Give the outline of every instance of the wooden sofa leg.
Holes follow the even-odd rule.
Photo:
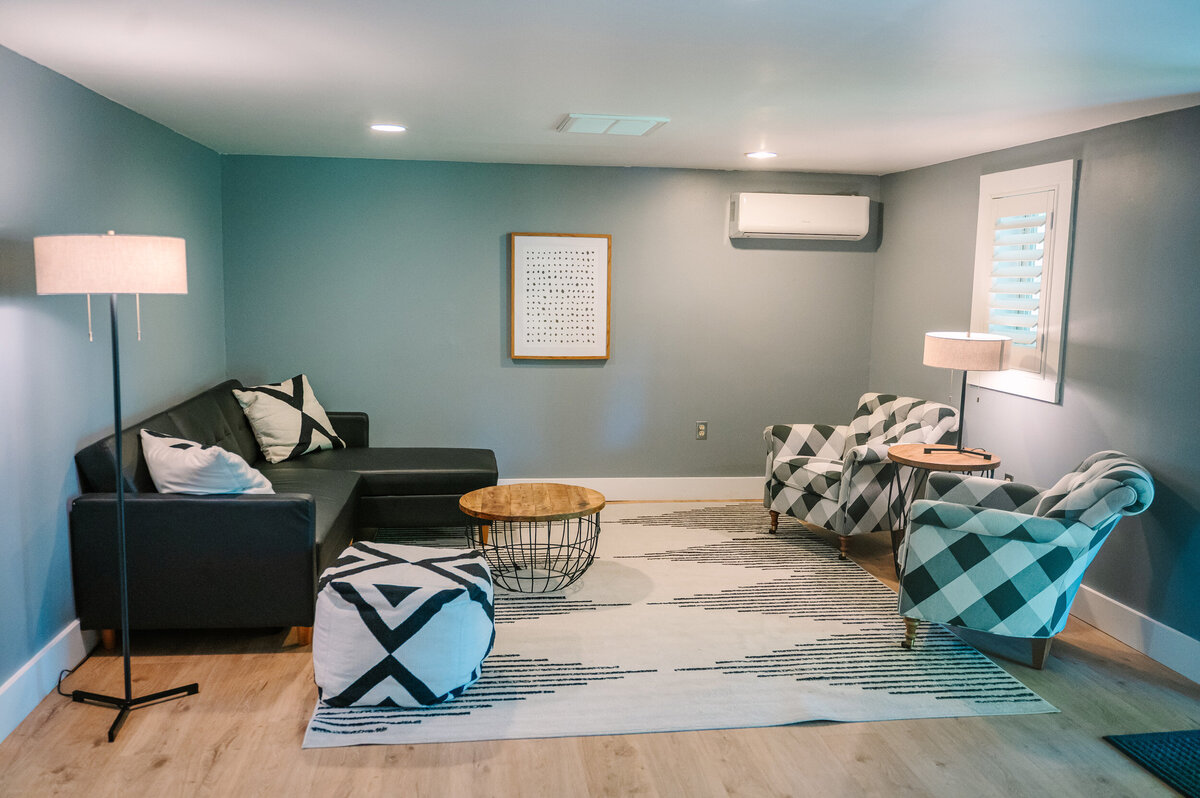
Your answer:
[[[769,510],[770,520],[769,532],[773,533],[777,532],[779,516],[779,511]]]
[[[839,551],[839,559],[844,560],[848,558],[849,544],[849,536],[842,536],[838,535]]]
[[[1039,670],[1043,669],[1050,650],[1053,637],[1049,638],[1036,638],[1031,640],[1032,656],[1032,667]]]
[[[296,634],[297,645],[302,646],[308,646],[312,644],[313,634],[313,626],[303,627],[298,626],[293,628]]]
[[[900,646],[905,649],[912,649],[915,639],[919,624],[919,620],[912,618],[904,617],[905,629],[905,636],[903,641]]]
[[[101,629],[100,632],[101,643],[104,649],[110,651],[115,650],[117,643],[117,631],[114,629],[108,628],[110,629]]]

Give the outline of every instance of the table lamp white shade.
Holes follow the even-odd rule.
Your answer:
[[[37,294],[187,294],[185,242],[183,238],[135,235],[116,235],[111,232],[106,235],[75,235],[34,237],[34,253],[36,276]]]
[[[966,371],[997,371],[1007,369],[1011,343],[1011,337],[996,334],[965,332],[926,332],[924,348],[923,365]]]

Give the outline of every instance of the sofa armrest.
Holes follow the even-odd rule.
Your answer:
[[[190,496],[177,494],[133,494],[126,497],[126,541],[131,628],[214,628],[264,626],[310,626],[313,620],[317,564],[315,542],[315,501],[307,494]],[[91,493],[74,499],[70,513],[71,542],[77,612],[84,629],[120,627],[115,493]]]
[[[348,448],[364,448],[369,446],[369,420],[366,412],[326,412],[335,433],[345,441]]]

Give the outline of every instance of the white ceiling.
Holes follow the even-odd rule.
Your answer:
[[[886,174],[1200,103],[1200,0],[0,0],[0,43],[221,153],[532,163],[822,171]],[[557,133],[556,124],[570,112],[670,117],[671,122],[644,138]],[[410,132],[390,135],[368,131],[371,122],[400,122]],[[743,153],[763,148],[780,153],[773,161],[751,162]]]

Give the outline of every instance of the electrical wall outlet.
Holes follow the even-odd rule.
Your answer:
[[[697,440],[707,440],[708,427],[708,423],[704,421],[698,421],[696,424],[696,432],[695,436]]]

